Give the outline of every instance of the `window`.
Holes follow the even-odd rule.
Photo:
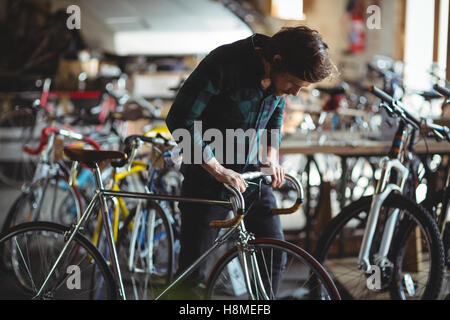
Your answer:
[[[306,18],[303,12],[303,0],[272,0],[271,5],[271,14],[275,17],[280,19],[291,20],[305,20]]]
[[[407,0],[406,13],[405,55],[404,58],[405,63],[404,76],[406,87],[410,92],[420,90],[430,90],[436,81],[429,73],[433,68],[441,77],[445,78],[445,74],[447,51],[448,19],[449,0],[440,0],[439,15],[435,17],[435,1],[411,0]],[[422,116],[439,116],[441,112],[439,100],[431,105],[424,102],[420,96],[414,94],[410,94],[405,98],[406,106],[415,106],[417,110],[411,110]],[[435,19],[439,19],[438,56],[438,61],[433,62],[434,34]]]

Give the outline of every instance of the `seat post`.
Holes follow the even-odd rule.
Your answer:
[[[122,277],[119,264],[116,246],[115,246],[111,224],[108,212],[109,212],[106,199],[102,192],[103,188],[103,183],[101,177],[101,172],[99,167],[97,163],[95,163],[94,168],[94,174],[97,187],[97,190],[100,190],[99,198],[104,227],[106,232],[108,244],[110,251],[110,256],[111,262],[116,280],[119,285],[119,292],[122,299],[126,301],[125,291],[123,285]]]

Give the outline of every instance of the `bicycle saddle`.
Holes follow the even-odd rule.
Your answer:
[[[95,163],[104,161],[109,160],[121,159],[125,159],[126,157],[125,153],[117,151],[99,150],[87,150],[83,149],[75,148],[64,147],[64,153],[70,160],[85,163]]]

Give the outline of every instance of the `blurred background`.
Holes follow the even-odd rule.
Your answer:
[[[179,88],[203,58],[216,47],[260,33],[271,36],[285,26],[306,25],[319,31],[330,48],[330,55],[336,67],[333,77],[303,90],[298,97],[287,96],[282,132],[281,161],[286,171],[295,173],[305,186],[305,204],[298,212],[281,218],[286,238],[309,250],[313,248],[320,232],[346,205],[363,197],[373,195],[380,175],[380,159],[387,155],[398,124],[368,89],[374,85],[400,101],[413,114],[446,126],[450,125],[450,101],[432,88],[436,84],[448,88],[450,55],[449,44],[449,0],[70,0],[1,0],[0,5],[0,209],[0,222],[18,210],[17,202],[41,182],[56,164],[68,169],[72,164],[63,158],[62,147],[68,141],[47,143],[50,131],[69,140],[82,140],[75,132],[96,140],[105,149],[120,149],[125,138],[131,134],[143,134],[170,138],[164,119]],[[411,196],[419,203],[440,189],[449,167],[450,147],[422,134],[417,140],[416,151],[419,158],[413,171],[418,177]],[[183,175],[172,167],[164,177],[165,192],[178,192]],[[289,207],[295,200],[295,191],[278,190],[275,195],[280,206]],[[64,208],[67,198],[59,196],[60,202],[47,201],[49,208]],[[152,165],[166,169],[170,156],[156,161],[151,157]],[[80,186],[88,196],[92,196],[93,186],[85,180]],[[29,201],[30,213],[43,198],[37,196]],[[144,149],[154,158],[155,148]],[[171,213],[180,213],[173,204]],[[44,133],[47,127],[57,128]],[[353,238],[362,239],[360,233]]]

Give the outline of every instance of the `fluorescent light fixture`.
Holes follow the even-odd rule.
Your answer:
[[[277,18],[287,20],[305,20],[306,17],[303,11],[303,0],[271,0],[271,15]]]

